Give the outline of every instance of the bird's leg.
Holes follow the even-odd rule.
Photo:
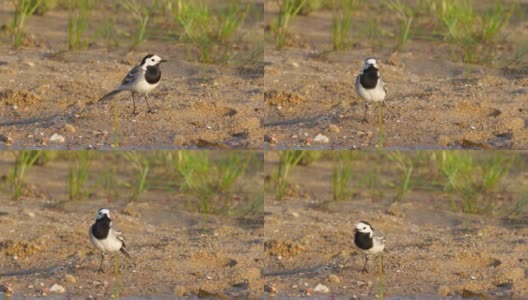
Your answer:
[[[133,115],[137,115],[136,111],[135,100],[135,94],[133,91],[132,95],[133,101]]]
[[[103,267],[104,257],[105,259],[105,254],[104,251],[101,255],[101,261],[100,266],[98,270],[99,273],[104,273]]]
[[[368,261],[368,256],[369,255],[365,254],[365,263],[363,268],[361,272],[364,273],[368,273],[367,267]]]
[[[383,256],[381,253],[380,256],[381,270],[382,275],[384,272],[383,260]]]
[[[148,97],[148,95],[145,95],[145,98],[144,98],[147,104],[148,108],[148,113],[152,113],[155,111],[151,110],[151,109],[147,99]]]
[[[367,115],[369,106],[369,104],[365,102],[365,109],[363,119],[362,118],[362,123],[368,123]]]
[[[379,124],[380,126],[383,125],[383,114],[384,102],[379,102],[378,106],[379,120]]]

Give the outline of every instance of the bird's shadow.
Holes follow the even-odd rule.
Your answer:
[[[54,115],[43,117],[32,118],[17,120],[2,122],[0,123],[0,127],[15,126],[19,126],[30,125],[38,123],[42,123],[48,125],[46,126],[51,126],[50,122],[51,123],[56,119],[62,115],[59,114],[54,114]]]
[[[62,267],[59,265],[53,265],[51,266],[40,268],[32,268],[13,271],[2,273],[0,273],[0,277],[19,276],[34,275],[32,274],[46,275],[51,276]]]

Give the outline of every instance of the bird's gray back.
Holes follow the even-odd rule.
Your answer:
[[[133,86],[144,72],[139,65],[138,65],[129,71],[129,72],[123,80],[121,84],[120,90],[121,89],[126,89]]]

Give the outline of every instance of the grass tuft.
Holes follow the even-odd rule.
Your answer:
[[[88,0],[78,0],[80,1],[73,2],[70,7],[70,14],[68,22],[68,40],[69,50],[73,50],[82,48],[86,45],[81,40],[82,35],[86,29],[88,23],[87,20]]]
[[[181,2],[172,8],[175,21],[181,27],[180,36],[180,40],[184,42],[190,54],[197,53],[197,60],[203,63],[226,62],[231,54],[231,42],[237,32],[246,19],[250,8],[250,4],[243,4],[238,1],[227,1],[217,8],[213,9],[207,5],[205,1],[191,1],[187,2]]]
[[[13,190],[13,199],[18,200],[22,194],[23,190],[26,185],[25,181],[26,173],[37,161],[42,153],[41,151],[29,150],[22,151],[18,151],[14,152],[15,158],[15,162],[11,176],[9,179],[12,184]]]
[[[275,26],[271,29],[275,32],[276,38],[276,44],[278,49],[282,49],[286,44],[286,40],[289,34],[288,29],[291,21],[294,17],[298,15],[308,0],[278,0],[279,5],[280,9]]]
[[[352,12],[360,6],[362,0],[335,0],[336,4],[335,5],[333,18],[332,23],[332,41],[334,50],[341,50],[347,48],[351,46],[352,42],[347,39],[350,33],[352,26]]]
[[[14,16],[11,27],[12,33],[12,38],[15,50],[19,48],[22,42],[25,35],[24,29],[27,18],[34,14],[40,5],[43,0],[37,0],[33,1],[29,0],[16,0],[15,3],[15,11]]]

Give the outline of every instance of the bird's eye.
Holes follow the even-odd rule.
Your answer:
[[[154,58],[150,60],[153,62],[156,60]]]
[[[366,230],[368,228],[364,227],[363,230]]]

